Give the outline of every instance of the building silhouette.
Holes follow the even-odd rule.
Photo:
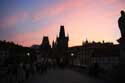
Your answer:
[[[40,46],[36,46],[40,48],[39,49],[40,54],[38,52],[39,57],[38,58],[40,62],[44,62],[45,63],[49,61],[47,60],[51,60],[51,63],[61,64],[65,64],[70,65],[68,64],[77,65],[90,65],[96,63],[97,63],[104,68],[111,68],[115,65],[119,64],[119,60],[120,54],[118,45],[116,45],[110,42],[106,42],[104,41],[100,42],[96,42],[94,41],[90,42],[86,39],[87,40],[83,42],[82,45],[78,46],[68,47],[68,45],[69,37],[65,35],[65,30],[63,25],[60,26],[59,36],[57,36],[56,40],[52,42],[52,48],[49,42],[49,40],[48,36],[44,36],[42,42]],[[40,58],[41,56],[41,60]]]
[[[56,62],[59,64],[64,64],[68,63],[68,53],[67,55],[68,45],[69,37],[65,35],[65,30],[63,24],[61,27],[60,25],[60,29],[59,36],[57,37],[55,42],[53,42],[53,48],[55,52],[54,53],[55,59],[56,57]]]
[[[79,46],[77,46],[69,47],[68,51],[70,58],[70,64],[76,65],[87,66],[88,66],[95,63],[99,64],[99,66],[105,69],[111,69],[115,66],[119,64],[120,53],[119,46],[109,42],[98,42],[92,41],[94,42],[88,42],[88,41],[87,39],[84,43],[83,41],[83,45]],[[70,56],[73,54],[75,56]],[[73,64],[72,62],[73,60]]]
[[[42,42],[40,46],[40,55],[39,59],[41,57],[43,59],[41,59],[43,63],[47,63],[49,58],[51,57],[51,45],[50,45],[48,36],[44,36]]]

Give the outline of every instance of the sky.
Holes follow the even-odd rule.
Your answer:
[[[59,33],[60,25],[64,25],[65,27],[65,31],[69,36],[69,46],[81,45],[83,41],[87,39],[90,41],[94,41],[98,42],[99,41],[103,41],[117,43],[117,39],[119,39],[121,35],[119,30],[118,23],[118,19],[120,16],[120,12],[121,10],[125,10],[125,0],[0,0],[0,40],[14,41],[17,45],[18,44],[25,46],[30,46],[34,44],[41,44],[42,42],[43,36],[49,36],[49,40],[51,44],[53,40],[55,40]]]

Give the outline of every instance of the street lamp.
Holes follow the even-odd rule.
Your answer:
[[[25,55],[30,56],[30,53],[29,52]]]
[[[74,53],[71,53],[72,63],[73,66],[73,59]]]
[[[71,53],[72,58],[74,55],[74,53]]]

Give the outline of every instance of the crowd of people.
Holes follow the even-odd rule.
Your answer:
[[[6,83],[22,83],[26,80],[32,76],[37,73],[42,74],[48,71],[49,71],[49,69],[56,67],[52,64],[48,62],[45,63],[31,63],[23,64],[25,63],[15,64],[9,64],[5,66],[5,65],[2,67],[0,68],[4,68],[4,69],[0,71],[1,73],[4,72],[3,76],[2,73],[0,77],[1,82]]]

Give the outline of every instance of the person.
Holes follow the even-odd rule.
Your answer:
[[[121,14],[121,16],[118,21],[118,23],[121,34],[122,37],[125,37],[125,13],[122,9]]]

